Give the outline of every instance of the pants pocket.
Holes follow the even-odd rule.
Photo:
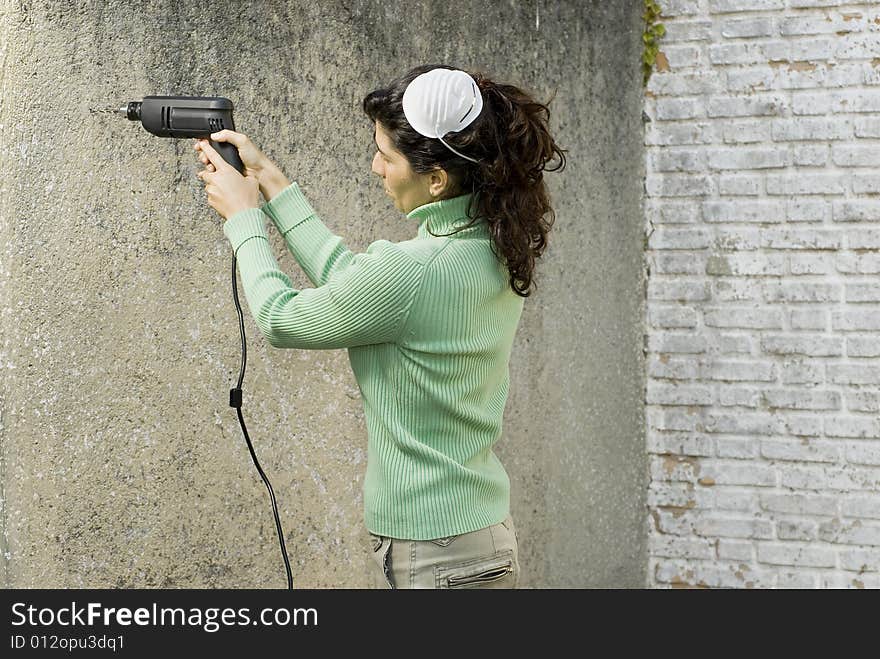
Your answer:
[[[513,551],[509,550],[492,556],[451,564],[434,566],[436,588],[449,589],[480,588],[514,588],[516,579]]]

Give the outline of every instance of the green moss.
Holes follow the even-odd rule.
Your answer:
[[[643,34],[643,38],[644,48],[642,58],[643,80],[643,86],[647,86],[647,84],[656,61],[656,56],[659,50],[659,41],[661,37],[665,35],[665,27],[661,24],[656,22],[661,14],[661,9],[658,3],[653,0],[644,0],[645,4],[645,11],[642,16],[645,21],[645,28]]]

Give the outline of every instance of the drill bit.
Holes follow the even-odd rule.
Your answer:
[[[89,108],[92,113],[113,114],[118,114],[127,115],[128,108],[127,104],[123,106],[118,108],[98,108],[100,109]]]

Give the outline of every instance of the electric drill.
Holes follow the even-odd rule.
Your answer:
[[[235,131],[233,119],[233,104],[229,99],[220,97],[162,96],[145,96],[143,100],[130,102],[113,112],[125,115],[127,119],[140,122],[147,131],[159,137],[186,138],[208,138],[212,147],[243,176],[244,167],[235,144],[210,140],[210,135],[224,129]],[[268,490],[273,510],[278,537],[286,571],[288,588],[293,589],[293,581],[275,496],[271,484],[260,465],[246,428],[241,410],[242,402],[242,385],[245,371],[247,350],[243,315],[238,296],[236,280],[236,258],[233,252],[232,267],[233,297],[238,315],[242,350],[242,360],[237,386],[230,390],[229,406],[236,409],[241,428],[253,461]]]
[[[244,167],[235,145],[228,142],[215,142],[209,138],[210,134],[226,129],[235,131],[233,116],[233,104],[229,99],[220,97],[170,96],[145,96],[143,101],[132,101],[115,111],[124,114],[128,120],[139,121],[148,132],[159,137],[186,138],[208,138],[212,147],[243,176]]]

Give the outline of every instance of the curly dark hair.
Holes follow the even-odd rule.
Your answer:
[[[415,131],[406,120],[402,104],[403,95],[409,83],[419,75],[436,68],[457,69],[451,66],[439,64],[417,66],[388,84],[367,94],[363,100],[363,110],[370,119],[382,125],[397,150],[405,156],[414,172],[422,174],[441,168],[447,172],[450,184],[443,199],[473,193],[467,212],[469,224],[459,230],[472,226],[480,217],[486,220],[492,240],[493,254],[504,262],[510,273],[510,285],[517,296],[530,297],[536,257],[540,257],[547,245],[547,235],[556,219],[543,178],[543,171],[558,171],[564,168],[566,150],[559,148],[548,130],[550,101],[543,105],[517,86],[496,83],[482,73],[466,71],[476,82],[483,97],[483,109],[479,117],[462,131],[445,135],[444,140],[457,150],[479,161],[475,163],[459,156],[443,145],[438,139],[428,138]],[[555,157],[559,160],[554,168],[545,165]]]

